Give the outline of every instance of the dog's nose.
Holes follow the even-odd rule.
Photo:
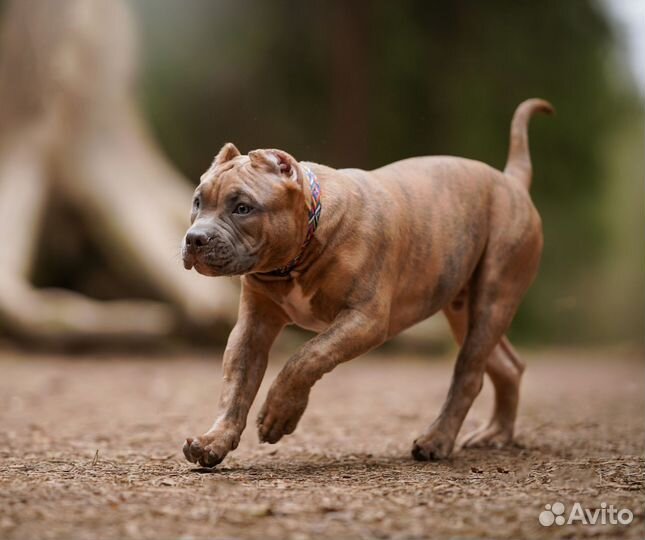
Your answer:
[[[187,232],[185,240],[187,246],[195,248],[202,247],[208,244],[210,238],[208,234],[204,230],[200,229],[192,229]]]

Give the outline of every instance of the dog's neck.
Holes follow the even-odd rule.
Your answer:
[[[308,217],[307,220],[307,230],[305,238],[301,245],[299,253],[286,265],[266,273],[266,274],[278,277],[286,277],[290,275],[292,271],[295,271],[305,255],[306,251],[310,244],[319,225],[322,208],[322,201],[321,188],[318,179],[312,170],[307,165],[301,165],[307,183],[309,188],[310,198],[307,204]]]

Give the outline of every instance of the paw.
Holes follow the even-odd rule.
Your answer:
[[[500,448],[509,445],[513,439],[513,426],[505,426],[498,423],[491,423],[489,425],[476,430],[466,435],[461,442],[460,446],[465,448],[474,447],[491,447]]]
[[[450,456],[454,445],[454,438],[446,435],[436,430],[434,430],[429,433],[422,436],[415,440],[413,444],[412,453],[413,458],[418,461],[434,461],[444,459]]]
[[[257,422],[258,426],[258,435],[261,442],[276,443],[284,436],[293,432],[306,408],[308,400],[308,391],[296,390],[283,391],[279,388],[271,389],[259,414]]]
[[[187,460],[193,463],[198,463],[204,467],[214,467],[222,461],[229,451],[234,450],[237,446],[239,442],[239,435],[234,430],[216,430],[195,438],[187,438],[183,448],[183,453]]]

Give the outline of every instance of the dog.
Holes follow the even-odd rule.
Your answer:
[[[378,346],[409,327],[443,309],[460,349],[447,397],[435,421],[413,442],[412,455],[416,460],[437,460],[450,456],[464,418],[481,389],[485,372],[491,377],[495,392],[495,408],[490,423],[464,439],[463,446],[502,445],[512,442],[523,364],[505,336],[522,298],[536,276],[543,246],[542,222],[529,194],[532,172],[528,143],[528,121],[535,112],[554,113],[553,106],[538,98],[520,103],[512,119],[508,159],[503,173],[479,161],[449,156],[414,157],[370,171],[332,168],[311,162],[300,162],[280,149],[259,149],[244,155],[230,142],[222,147],[194,193],[190,226],[181,245],[184,267],[209,276],[241,275],[241,296],[238,320],[229,337],[223,360],[223,384],[216,421],[203,435],[187,439],[182,450],[188,461],[210,468],[220,463],[238,444],[266,368],[270,347],[285,325],[294,324],[317,333],[288,360],[272,384],[257,420],[259,440],[273,444],[296,429],[314,383],[336,366]]]

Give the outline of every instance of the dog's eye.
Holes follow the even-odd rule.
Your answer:
[[[199,197],[195,197],[193,201],[193,210],[195,211],[199,210],[200,206],[200,201]]]
[[[249,205],[242,203],[240,203],[235,207],[234,214],[245,215],[246,215],[250,213],[252,209]]]

